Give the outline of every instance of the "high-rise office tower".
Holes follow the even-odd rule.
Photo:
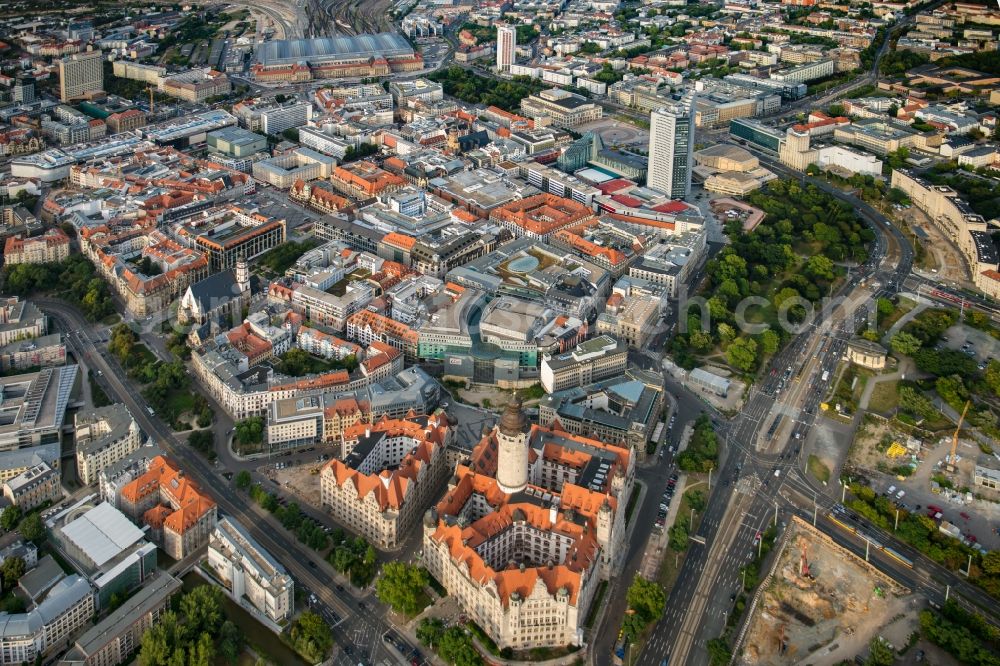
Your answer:
[[[60,99],[65,102],[85,97],[90,93],[103,90],[103,57],[100,50],[91,50],[69,55],[59,60]]]
[[[690,195],[695,127],[694,112],[694,95],[686,95],[679,101],[652,111],[650,118],[650,134],[647,185],[676,199],[685,199]]]
[[[20,73],[16,76],[12,90],[14,102],[28,104],[35,101],[35,79],[31,74],[25,73]]]
[[[499,25],[497,31],[496,60],[497,71],[503,73],[509,72],[511,65],[515,62],[516,40],[516,30],[514,26],[504,25]]]

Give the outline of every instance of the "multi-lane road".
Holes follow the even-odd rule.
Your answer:
[[[762,380],[754,387],[742,412],[729,424],[721,476],[738,482],[716,485],[696,536],[668,602],[666,611],[651,635],[657,636],[637,660],[641,666],[654,666],[666,658],[672,663],[707,664],[706,642],[722,633],[732,604],[731,597],[740,586],[739,569],[752,558],[756,535],[791,502],[784,497],[800,498],[804,492],[809,498],[807,507],[792,503],[793,508],[811,513],[820,491],[801,470],[801,445],[811,428],[825,385],[823,373],[834,369],[845,343],[865,321],[866,312],[837,307],[822,313],[774,357]],[[865,306],[885,290],[880,287],[874,294],[860,291],[861,284],[870,280],[885,285],[899,285],[910,272],[914,253],[904,237],[886,219],[863,202],[818,180],[814,184],[851,204],[877,233],[868,261],[856,269],[835,295]],[[781,493],[787,487],[796,487],[798,494]],[[608,656],[597,655],[597,663],[606,663]]]
[[[390,651],[381,638],[392,627],[384,618],[387,609],[371,594],[355,595],[350,588],[344,588],[332,568],[315,553],[296,541],[274,517],[255,506],[222,476],[222,469],[213,467],[199,454],[178,439],[168,426],[149,414],[145,401],[112,356],[100,350],[96,341],[102,337],[74,306],[47,299],[39,302],[40,307],[65,331],[68,345],[75,357],[92,371],[98,371],[111,397],[125,404],[144,432],[150,436],[178,462],[189,476],[214,498],[221,512],[233,517],[246,527],[258,542],[284,564],[301,590],[316,597],[315,608],[333,625],[331,629],[337,645],[335,659],[338,666],[355,666],[360,660],[371,664],[398,663],[400,659]],[[344,654],[347,648],[351,649],[352,656]]]

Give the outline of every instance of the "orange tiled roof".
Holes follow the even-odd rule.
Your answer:
[[[381,433],[384,438],[406,437],[412,439],[414,446],[395,470],[383,470],[374,474],[366,474],[347,466],[342,460],[333,460],[324,467],[323,474],[341,487],[352,483],[359,501],[372,494],[382,512],[391,508],[397,510],[402,506],[413,483],[418,480],[421,467],[430,463],[435,455],[442,455],[448,431],[447,420],[436,416],[429,416],[426,425],[407,419],[390,419],[384,414],[382,419],[373,424],[356,423],[346,428],[343,434],[344,440],[357,442],[361,437],[370,437],[374,433]]]
[[[493,210],[490,215],[491,219],[510,222],[527,231],[539,234],[548,234],[565,227],[586,222],[593,218],[593,211],[584,204],[548,193],[543,193],[505,204]]]
[[[383,237],[383,242],[405,250],[411,250],[416,243],[416,239],[403,233],[395,232],[390,232]]]
[[[467,568],[469,576],[480,584],[495,587],[503,605],[507,605],[513,592],[526,599],[540,583],[553,596],[561,587],[569,594],[571,603],[576,603],[583,572],[591,567],[599,551],[594,526],[599,511],[605,506],[615,512],[618,508],[618,497],[565,482],[559,490],[539,488],[558,499],[558,507],[551,509],[516,495],[510,496],[499,489],[495,480],[497,444],[495,432],[484,436],[474,450],[470,466],[460,465],[456,468],[457,481],[436,507],[439,516],[457,516],[474,494],[480,496],[493,510],[465,527],[455,521],[441,519],[431,538],[447,545],[453,562]],[[515,519],[525,521],[540,530],[556,532],[570,538],[572,543],[562,562],[552,567],[533,567],[496,570],[486,563],[476,550],[478,546],[512,526]],[[614,453],[618,470],[628,469],[631,453],[625,448],[566,433],[555,427],[547,429],[534,425],[528,434],[530,452],[540,448],[541,455],[554,463],[577,469],[585,467],[591,456],[584,451],[560,445],[553,434]]]
[[[152,527],[162,527],[178,534],[184,533],[216,506],[215,502],[209,497],[201,492],[194,483],[187,479],[182,470],[162,456],[157,456],[151,462],[149,468],[145,473],[124,486],[121,492],[124,499],[135,504],[152,493],[158,493],[161,506],[148,510],[143,516]]]

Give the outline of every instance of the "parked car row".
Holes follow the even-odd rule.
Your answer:
[[[675,493],[677,481],[679,477],[675,471],[671,475],[668,481],[667,486],[662,496],[655,524],[655,528],[662,529],[665,523],[666,516],[669,510],[669,506]]]

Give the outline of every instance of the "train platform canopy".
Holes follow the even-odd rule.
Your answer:
[[[331,60],[376,57],[413,56],[413,47],[405,38],[396,33],[380,33],[352,36],[346,35],[308,39],[278,40],[266,42],[257,49],[256,60],[259,64],[267,66],[295,64],[301,62],[319,62]]]

